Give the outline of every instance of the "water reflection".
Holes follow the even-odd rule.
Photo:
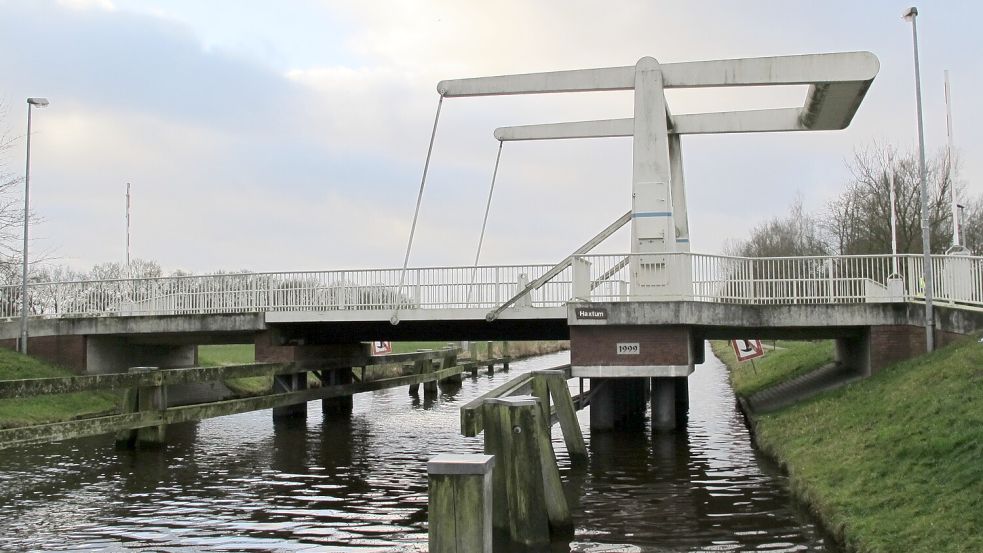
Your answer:
[[[438,393],[410,396],[404,388],[358,395],[351,419],[322,418],[320,402],[309,403],[309,417],[272,422],[269,410],[170,427],[168,448],[161,451],[116,451],[109,436],[0,452],[0,550],[327,551],[423,551],[426,547],[426,460],[439,452],[481,452],[481,440],[459,436],[459,407],[468,400],[525,371],[567,363],[566,353],[514,363],[511,372],[465,378],[463,386],[444,386]],[[733,402],[724,369],[712,356],[691,378],[691,404],[687,432],[672,434],[588,434],[591,461],[585,469],[571,469],[558,427],[554,427],[554,444],[577,530],[574,544],[555,544],[553,551],[824,551],[821,535],[791,507],[780,476],[758,463]],[[588,413],[579,414],[586,434]]]

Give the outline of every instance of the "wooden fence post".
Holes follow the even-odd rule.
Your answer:
[[[470,454],[442,454],[428,460],[429,490],[429,553],[492,553],[492,484],[495,459],[492,455]]]

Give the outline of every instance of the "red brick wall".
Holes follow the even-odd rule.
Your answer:
[[[28,338],[28,351],[30,355],[51,363],[74,371],[80,375],[86,371],[86,336],[65,336],[41,336]],[[0,347],[13,350],[17,349],[17,340],[13,339],[0,340]]]
[[[570,327],[571,363],[576,366],[603,366],[620,365],[639,366],[686,365],[691,363],[691,336],[689,327],[658,326],[576,325]],[[640,351],[638,355],[617,355],[616,348],[618,343],[639,343]]]
[[[879,370],[891,364],[924,354],[926,350],[925,345],[926,335],[924,327],[907,325],[893,325],[889,326],[872,326],[870,333],[870,352],[871,372],[875,373]],[[936,347],[944,347],[964,335],[943,331],[936,331],[935,336]]]

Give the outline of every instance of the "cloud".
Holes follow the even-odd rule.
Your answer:
[[[125,181],[134,182],[134,255],[161,260],[165,267],[206,271],[231,268],[280,269],[400,265],[437,101],[436,82],[445,78],[630,64],[646,54],[668,61],[867,49],[881,56],[882,70],[850,129],[842,132],[685,138],[684,150],[694,249],[719,251],[725,237],[740,236],[764,218],[783,212],[798,192],[809,207],[820,208],[848,178],[844,163],[855,147],[877,138],[893,143],[914,144],[909,35],[892,10],[841,3],[819,12],[790,5],[721,5],[711,11],[673,2],[502,2],[482,7],[460,2],[321,2],[332,31],[313,35],[304,56],[289,58],[289,49],[258,57],[253,46],[237,49],[236,31],[247,46],[259,40],[246,23],[264,22],[261,40],[291,34],[265,3],[239,4],[241,30],[226,22],[219,41],[207,35],[213,10],[202,16],[171,3],[165,17],[140,2],[1,2],[0,49],[20,53],[26,43],[32,55],[0,56],[6,98],[49,95],[53,105],[36,119],[35,206],[48,221],[38,234],[79,266],[122,256],[122,192]],[[506,145],[483,258],[493,263],[550,262],[563,257],[629,208],[632,145],[625,139]],[[448,99],[444,101],[412,263],[465,264],[473,258],[497,145],[490,133],[496,126],[631,116],[632,95],[621,92],[540,96]],[[941,144],[941,95],[928,78],[944,63],[952,63],[958,145],[971,155],[983,141],[976,121],[982,109],[968,100],[983,74],[969,47],[955,52],[941,26],[962,29],[971,14],[945,14],[926,21],[924,66],[929,146]],[[673,92],[668,99],[674,112],[797,105],[805,94],[800,86],[773,89]],[[968,154],[963,177],[978,184],[983,167]],[[7,117],[12,128],[23,128],[20,111]],[[627,237],[618,236],[611,248],[628,249]],[[747,211],[735,209],[736,198],[746,199]]]

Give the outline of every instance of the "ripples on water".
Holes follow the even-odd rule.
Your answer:
[[[140,551],[373,551],[426,551],[426,459],[442,452],[481,452],[482,439],[459,436],[459,406],[519,373],[569,362],[566,352],[513,363],[512,371],[468,380],[458,392],[441,393],[435,403],[414,399],[402,388],[358,395],[351,421],[322,421],[318,402],[310,403],[307,421],[273,425],[268,410],[169,427],[166,451],[116,452],[109,436],[0,452],[0,548],[5,550]],[[587,470],[570,470],[558,426],[554,428],[554,443],[578,532],[570,548],[578,552],[639,551],[827,551],[815,527],[794,510],[784,486],[784,479],[756,457],[726,381],[726,369],[710,354],[690,379],[691,409],[687,431],[668,436],[639,433],[589,435],[587,411],[579,414],[592,455]],[[566,544],[556,544],[555,551],[567,551]]]

